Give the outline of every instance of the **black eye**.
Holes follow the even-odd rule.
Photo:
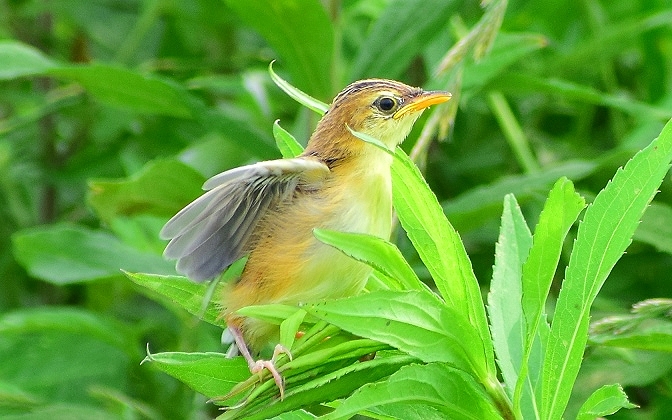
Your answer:
[[[388,112],[392,110],[397,107],[397,102],[395,98],[387,97],[383,97],[378,100],[378,107],[381,111]]]

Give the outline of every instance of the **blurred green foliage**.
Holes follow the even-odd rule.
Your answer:
[[[657,136],[672,113],[672,10],[667,0],[551,2],[491,1],[486,13],[476,1],[410,0],[247,0],[115,0],[73,1],[0,0],[0,415],[17,418],[29,410],[35,418],[205,418],[218,414],[204,397],[150,366],[140,366],[148,342],[152,351],[220,351],[219,329],[199,322],[172,303],[128,281],[119,269],[174,275],[173,263],[163,261],[157,232],[168,217],[197,195],[206,176],[249,162],[279,157],[271,132],[276,118],[304,144],[318,118],[276,88],[265,70],[272,59],[284,79],[325,102],[349,82],[364,77],[386,77],[454,92],[450,113],[425,116],[403,146],[422,167],[446,214],[462,237],[482,287],[489,287],[504,195],[514,193],[531,227],[535,225],[548,190],[561,175],[569,178],[590,202],[623,163]],[[619,411],[613,418],[663,419],[672,416],[672,363],[669,324],[642,322],[628,308],[642,299],[672,297],[669,274],[672,268],[672,185],[668,174],[628,249],[607,280],[592,309],[592,320],[607,319],[594,328],[570,405],[572,413],[601,385],[619,382],[640,409]],[[400,232],[394,239],[421,279],[431,280],[407,238]],[[501,25],[495,8],[506,8]],[[566,249],[560,264],[566,266],[569,253]],[[423,121],[434,130],[422,134]],[[442,141],[433,141],[437,129]]]

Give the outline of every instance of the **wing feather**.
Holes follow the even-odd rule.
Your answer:
[[[292,199],[297,186],[321,181],[329,172],[328,167],[320,161],[308,158],[297,158],[262,162],[233,169],[210,178],[204,185],[207,192],[188,205],[167,222],[160,234],[161,238],[170,240],[163,254],[166,258],[178,260],[177,267],[178,271],[197,281],[213,278],[249,251],[250,240],[259,221],[269,210],[274,208],[282,201]]]

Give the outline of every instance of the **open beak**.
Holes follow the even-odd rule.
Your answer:
[[[429,106],[442,103],[447,101],[452,97],[451,93],[444,91],[425,91],[419,95],[411,99],[409,102],[405,104],[392,115],[395,120],[407,114],[423,110]]]

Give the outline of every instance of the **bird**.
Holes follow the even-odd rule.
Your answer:
[[[373,235],[388,240],[392,230],[391,155],[354,135],[353,130],[377,139],[392,150],[407,137],[417,119],[427,107],[449,101],[451,94],[445,91],[428,91],[393,80],[381,79],[366,79],[353,82],[336,95],[310,137],[302,154],[297,157],[265,161],[228,170],[207,180],[203,186],[205,193],[186,206],[166,223],[160,233],[162,239],[169,240],[163,256],[177,261],[176,270],[194,281],[214,279],[239,258],[248,257],[240,277],[227,285],[219,303],[228,328],[253,374],[265,368],[271,372],[283,397],[282,379],[273,364],[277,354],[290,351],[277,344],[272,360],[256,360],[251,356],[266,345],[279,342],[279,327],[258,319],[237,315],[236,310],[250,305],[273,304],[295,305],[350,296],[361,293],[372,268],[317,240],[313,233],[316,228]]]

